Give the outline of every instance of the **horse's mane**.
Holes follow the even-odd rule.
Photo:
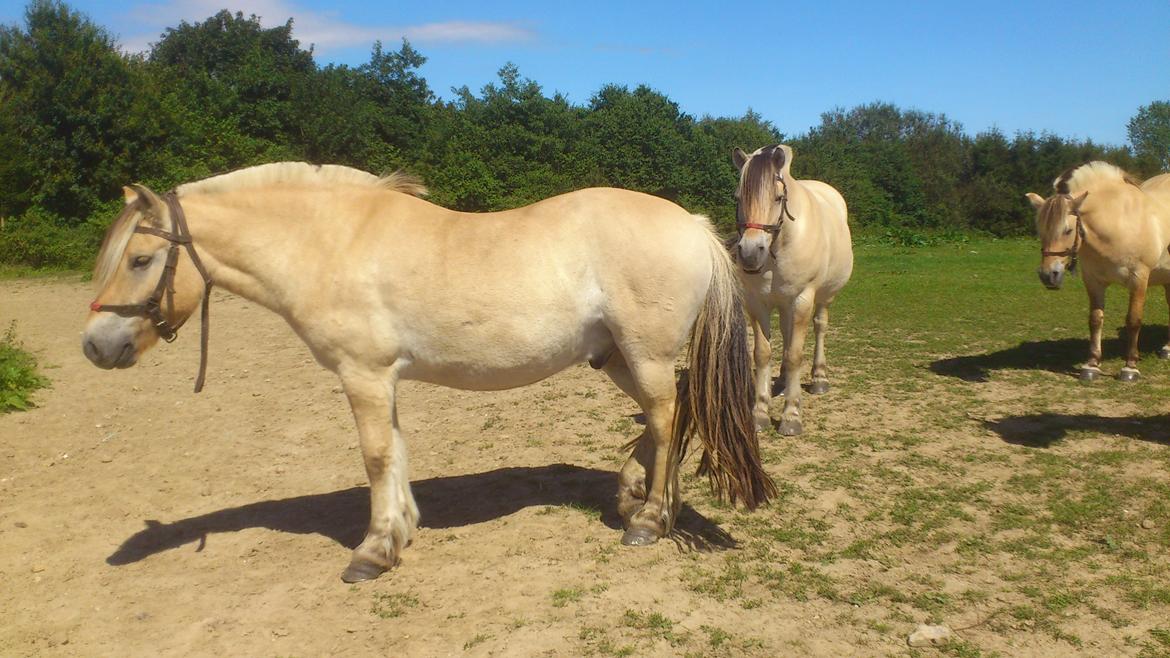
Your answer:
[[[1070,168],[1064,172],[1053,181],[1053,190],[1059,194],[1073,194],[1082,190],[1087,187],[1105,182],[1118,182],[1140,187],[1141,180],[1117,166],[1103,161],[1092,161],[1087,163]]]
[[[426,186],[416,176],[400,171],[379,177],[364,171],[341,165],[314,165],[302,162],[277,162],[242,169],[178,186],[175,192],[180,196],[193,193],[215,194],[276,183],[298,183],[308,185],[341,184],[368,185],[417,196],[427,195]]]
[[[426,196],[427,190],[421,179],[405,172],[397,171],[381,177],[354,168],[338,165],[313,165],[301,162],[280,162],[249,167],[178,186],[174,189],[179,197],[189,194],[217,194],[276,183],[298,183],[308,185],[347,184],[375,187],[416,196]],[[144,207],[141,200],[126,206],[108,229],[96,259],[93,280],[98,290],[104,289],[115,271],[140,219]]]

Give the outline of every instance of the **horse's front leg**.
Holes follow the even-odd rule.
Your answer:
[[[1148,284],[1148,275],[1135,276],[1130,286],[1130,292],[1129,305],[1126,319],[1127,339],[1126,364],[1116,376],[1119,381],[1132,382],[1140,379],[1140,373],[1137,367],[1139,356],[1139,339]]]
[[[409,543],[417,526],[418,512],[409,484],[406,446],[399,429],[395,404],[396,378],[389,372],[361,372],[342,376],[343,387],[349,400],[357,426],[362,454],[370,485],[371,514],[367,533],[362,543],[355,549],[350,563],[342,575],[342,580],[350,583],[375,578],[396,564],[400,553]]]
[[[1095,380],[1101,375],[1100,364],[1102,357],[1101,337],[1104,319],[1105,292],[1106,284],[1091,279],[1086,276],[1084,282],[1089,299],[1089,312],[1088,321],[1090,334],[1089,347],[1089,359],[1081,368],[1079,377],[1083,381],[1090,382]]]
[[[783,373],[785,377],[785,402],[778,431],[782,436],[795,436],[801,434],[803,430],[800,415],[800,408],[802,391],[800,383],[804,344],[813,310],[811,295],[800,295],[793,300],[787,313],[783,313],[783,320],[786,324],[784,339]]]
[[[771,362],[772,350],[770,334],[771,309],[765,304],[759,301],[753,301],[746,304],[754,336],[754,347],[753,352],[755,387],[755,399],[753,407],[753,415],[757,431],[761,432],[771,428],[770,410],[772,389],[771,374]]]

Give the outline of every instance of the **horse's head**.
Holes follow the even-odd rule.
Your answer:
[[[1036,228],[1041,241],[1041,263],[1038,273],[1040,280],[1048,289],[1060,289],[1065,272],[1075,273],[1078,253],[1084,237],[1084,230],[1080,217],[1080,208],[1089,192],[1084,192],[1077,196],[1064,193],[1059,193],[1045,199],[1030,191],[1026,196],[1036,210]]]
[[[124,368],[134,365],[141,354],[162,338],[169,341],[198,305],[205,292],[204,280],[189,254],[182,253],[190,241],[184,224],[177,226],[169,204],[144,186],[134,185],[124,189],[125,207],[107,231],[95,265],[94,280],[97,293],[82,336],[83,351],[90,361],[102,368]]]
[[[787,182],[792,152],[791,148],[785,145],[774,145],[761,148],[748,155],[736,146],[731,159],[740,172],[740,181],[736,192],[738,240],[736,244],[738,262],[746,273],[758,273],[767,266],[769,257],[775,257],[779,234],[785,217],[794,219],[787,211]]]

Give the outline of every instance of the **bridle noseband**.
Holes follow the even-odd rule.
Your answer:
[[[1079,209],[1073,208],[1072,213],[1076,218],[1076,225],[1073,243],[1070,248],[1060,251],[1049,251],[1041,248],[1042,257],[1070,257],[1070,263],[1067,270],[1070,274],[1075,273],[1077,265],[1079,248],[1084,240],[1085,233],[1081,216]],[[1067,194],[1062,194],[1061,197],[1072,202],[1072,196]]]
[[[145,317],[153,324],[160,337],[167,342],[173,342],[185,320],[173,325],[164,316],[162,310],[162,298],[165,293],[169,307],[174,309],[174,280],[180,247],[185,248],[205,284],[201,313],[201,351],[199,371],[195,383],[195,393],[202,391],[206,373],[209,321],[209,302],[213,282],[194,248],[183,210],[173,190],[164,196],[172,220],[173,232],[142,225],[136,225],[133,232],[154,235],[171,242],[162,275],[150,296],[143,303],[118,305],[91,303],[90,309],[95,312],[110,312],[123,317]]]

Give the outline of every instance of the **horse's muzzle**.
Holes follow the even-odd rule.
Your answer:
[[[738,247],[738,262],[745,273],[752,274],[757,274],[763,271],[767,263],[768,251],[768,242],[741,240]]]
[[[82,341],[82,346],[85,356],[95,365],[104,369],[127,368],[135,364],[137,356],[135,347],[132,341],[127,339],[111,339],[100,336],[94,336],[84,335]]]
[[[1043,270],[1039,270],[1038,275],[1042,283],[1047,289],[1054,290],[1059,290],[1062,286],[1064,270],[1053,270],[1049,271]]]

